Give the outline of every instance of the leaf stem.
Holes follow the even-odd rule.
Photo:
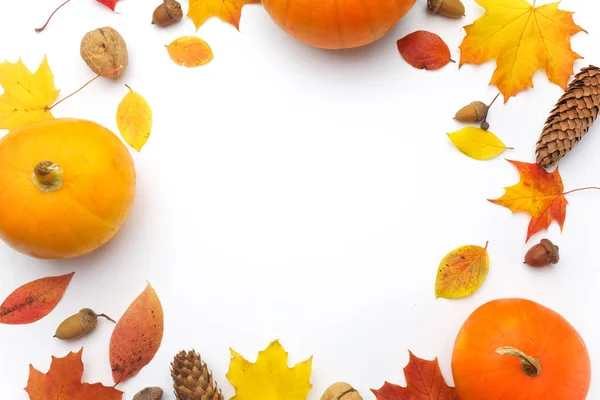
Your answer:
[[[56,12],[72,0],[66,0],[66,1],[56,8],[52,13],[46,22],[42,27],[38,28],[35,29],[36,32],[41,32],[45,29]]]
[[[563,193],[563,195],[565,195],[580,191],[587,190],[600,190],[600,187],[595,187],[591,186],[593,187],[587,187],[576,189],[569,191]]]
[[[47,111],[49,111],[64,101],[75,95],[97,79],[102,76],[106,74],[109,74],[123,69],[125,67],[121,66],[120,67],[102,72],[102,73],[97,75],[82,86],[78,89],[55,103],[51,106],[47,108]]]

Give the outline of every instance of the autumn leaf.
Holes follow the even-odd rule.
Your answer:
[[[485,248],[479,246],[469,245],[460,247],[447,254],[440,263],[438,270],[435,286],[435,292],[436,298],[460,298],[468,296],[472,294],[481,286],[485,279],[489,270],[489,257],[486,244]]]
[[[234,387],[237,394],[229,400],[305,400],[312,386],[310,380],[312,369],[312,357],[305,361],[297,364],[293,368],[288,368],[288,354],[281,345],[279,341],[274,341],[264,350],[260,352],[255,363],[251,363],[230,348],[232,358],[226,378]]]
[[[377,400],[459,400],[459,396],[454,387],[449,387],[446,383],[440,371],[437,359],[430,361],[418,358],[413,353],[409,351],[409,363],[404,369],[404,373],[406,378],[407,386],[403,387],[386,382],[379,390],[371,389],[375,395]]]
[[[407,62],[414,67],[420,69],[434,70],[442,68],[451,61],[450,55],[450,51],[446,43],[436,34],[427,31],[419,30],[408,35],[397,41],[397,46],[400,53]]]
[[[124,393],[112,387],[106,387],[99,383],[93,384],[85,383],[81,383],[84,371],[84,366],[82,360],[82,356],[83,348],[77,353],[72,352],[63,358],[52,357],[52,362],[49,371],[45,374],[37,370],[31,365],[29,369],[29,378],[27,386],[25,389],[29,396],[30,400],[121,400]]]
[[[0,64],[0,85],[5,91],[0,97],[0,129],[13,129],[33,122],[55,118],[50,113],[50,108],[58,96],[59,91],[54,87],[54,77],[45,56],[35,74],[30,72],[20,59],[17,63],[4,62]]]
[[[207,19],[211,17],[218,17],[222,20],[232,25],[239,30],[239,24],[241,16],[242,8],[244,5],[249,4],[260,3],[262,0],[190,0],[189,3],[188,15],[194,23],[197,29],[204,24]]]
[[[448,135],[453,144],[464,154],[476,160],[488,160],[497,156],[504,152],[507,148],[503,142],[495,135],[489,131],[474,127],[466,127]]]
[[[203,40],[194,36],[183,36],[173,41],[170,45],[166,46],[170,57],[175,63],[188,67],[197,67],[209,63],[213,58],[213,52],[209,45]]]
[[[115,11],[116,5],[118,2],[118,0],[95,0],[112,10]]]
[[[536,7],[525,0],[475,0],[480,5],[486,9],[486,13],[472,24],[465,27],[467,34],[460,46],[461,52],[460,66],[466,63],[480,64],[497,57],[497,66],[490,83],[496,85],[504,96],[505,101],[519,92],[533,86],[532,78],[536,71],[544,68],[550,81],[566,89],[569,78],[573,73],[573,63],[582,57],[571,50],[570,37],[584,30],[573,22],[572,12],[559,10],[557,2]]]
[[[161,344],[164,330],[164,321],[163,310],[159,299],[153,288],[148,284],[145,290],[136,298],[116,325],[110,340],[109,356],[113,379],[116,384],[120,383],[135,375],[153,359]]]
[[[10,294],[0,306],[0,323],[5,324],[29,324],[38,321],[50,313],[56,306],[63,296],[75,272],[69,274],[60,276],[42,278],[37,280],[32,281],[20,287]]]
[[[122,100],[118,107],[116,116],[118,129],[126,142],[130,144],[133,148],[139,152],[145,144],[149,138],[152,126],[152,111],[146,100],[140,95],[127,86],[129,91]]]

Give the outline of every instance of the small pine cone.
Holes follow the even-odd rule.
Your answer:
[[[208,370],[206,363],[202,361],[199,354],[193,350],[188,352],[182,351],[175,356],[174,360],[171,364],[171,375],[173,379],[176,398],[178,400],[224,400],[222,393],[213,379],[212,372]]]
[[[590,66],[583,69],[578,73],[556,105],[547,120],[536,147],[536,160],[541,167],[548,168],[554,165],[568,153],[581,139],[587,132],[597,118],[600,106],[600,68]]]

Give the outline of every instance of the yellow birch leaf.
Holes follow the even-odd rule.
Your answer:
[[[188,67],[197,67],[209,63],[213,58],[213,53],[211,47],[203,40],[194,36],[183,36],[173,41],[170,45],[166,46],[170,57],[175,63]]]
[[[17,63],[4,62],[0,64],[0,84],[5,92],[0,96],[0,129],[13,129],[33,122],[55,118],[50,113],[50,108],[57,98],[59,93],[54,84],[54,77],[45,56],[35,74],[30,72],[20,59]]]
[[[486,244],[485,248],[473,245],[469,245],[460,247],[447,254],[440,263],[435,284],[435,292],[436,298],[449,298],[447,299],[467,297],[477,291],[484,281],[489,270],[489,257]]]
[[[152,111],[146,100],[140,95],[128,87],[129,91],[122,100],[117,109],[117,125],[120,132],[125,141],[131,145],[135,150],[140,151],[147,141],[150,135],[152,124]]]
[[[538,7],[526,0],[475,0],[478,4],[486,10],[485,14],[472,24],[465,27],[466,35],[460,47],[461,52],[460,65],[467,63],[480,64],[495,58],[497,66],[490,83],[495,84],[504,96],[505,101],[519,92],[533,86],[532,76],[540,69],[544,69],[550,81],[565,89],[572,73],[575,60],[582,58],[571,49],[571,36],[584,30],[573,21],[573,13],[557,9],[559,3],[544,4]]]
[[[504,152],[507,148],[503,142],[495,135],[489,131],[474,127],[466,127],[448,135],[453,144],[464,154],[476,160],[488,160],[497,156]]]
[[[227,378],[235,389],[236,395],[229,400],[305,400],[311,388],[310,378],[312,371],[312,357],[305,361],[297,364],[293,368],[288,368],[288,354],[278,341],[274,341],[263,351],[259,352],[258,357],[255,363],[251,363],[230,348],[232,358],[230,364]]]

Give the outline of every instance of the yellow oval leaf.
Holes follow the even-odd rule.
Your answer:
[[[213,53],[211,47],[203,40],[194,36],[184,36],[173,41],[170,45],[166,46],[170,57],[176,63],[188,67],[197,67],[209,63],[213,58]]]
[[[125,141],[131,145],[135,150],[140,151],[147,141],[150,135],[152,124],[152,111],[146,100],[140,95],[128,87],[130,90],[122,100],[117,109],[117,125],[120,132]]]
[[[468,296],[474,293],[483,283],[487,275],[489,268],[489,257],[486,244],[485,248],[479,246],[471,245],[460,247],[447,254],[442,260],[439,266],[435,286],[435,290],[436,298],[460,298]]]
[[[463,154],[477,160],[487,160],[495,157],[499,155],[507,149],[508,149],[502,141],[495,135],[489,131],[474,127],[467,127],[447,135],[453,143]]]

